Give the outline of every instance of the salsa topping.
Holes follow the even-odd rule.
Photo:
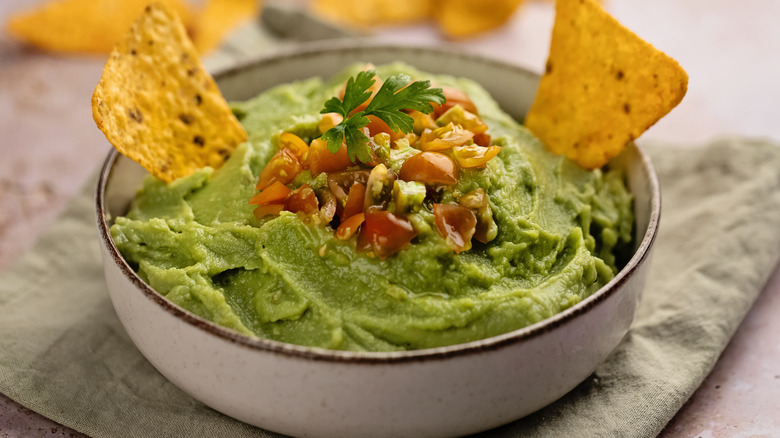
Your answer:
[[[412,215],[428,218],[448,247],[457,253],[471,249],[473,239],[485,244],[496,238],[497,230],[487,194],[482,187],[463,194],[455,189],[464,170],[481,172],[502,148],[492,144],[487,125],[479,116],[476,107],[466,93],[453,88],[431,88],[429,80],[412,82],[408,76],[398,74],[381,83],[373,70],[368,69],[349,79],[340,95],[326,101],[318,127],[321,136],[307,142],[293,132],[283,132],[278,139],[279,149],[261,172],[257,186],[262,191],[250,199],[249,203],[257,206],[254,213],[257,218],[278,215],[283,211],[297,213],[306,223],[330,225],[334,231],[334,238],[345,241],[357,235],[356,249],[383,260],[402,249],[418,235]]]

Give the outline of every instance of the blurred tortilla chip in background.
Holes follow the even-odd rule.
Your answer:
[[[492,1],[474,0],[445,0],[435,10],[435,17],[441,31],[450,38],[463,38],[476,35],[498,27],[506,23],[524,0],[496,0]]]
[[[444,35],[450,38],[463,38],[477,35],[500,26],[508,20],[524,0],[352,0],[311,0],[311,8],[314,13],[330,21],[349,26],[358,30],[367,30],[375,26],[393,26],[411,24],[433,20]]]
[[[535,99],[524,124],[555,153],[564,154],[585,168],[599,168],[620,153],[627,145],[679,104],[687,90],[688,75],[676,61],[643,40],[612,17],[595,0],[558,0],[549,56]]]
[[[427,20],[432,17],[435,1],[431,0],[311,0],[310,7],[314,13],[330,21],[363,30],[375,26],[397,25],[408,24]]]
[[[6,31],[18,40],[42,49],[57,52],[103,54],[110,53],[112,48],[125,34],[133,22],[152,0],[52,0],[10,16],[6,24]],[[182,0],[154,0],[175,12],[181,19],[200,52],[205,53],[216,48],[229,31],[241,23],[257,16],[260,6],[260,0],[206,0],[203,8],[196,8]]]

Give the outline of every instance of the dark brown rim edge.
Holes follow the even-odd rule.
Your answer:
[[[651,212],[647,229],[639,246],[627,264],[610,282],[581,302],[553,316],[532,325],[514,331],[480,340],[443,347],[399,352],[351,352],[301,346],[282,342],[247,336],[215,324],[180,307],[155,291],[134,272],[121,255],[110,236],[109,229],[104,213],[105,199],[105,187],[119,153],[114,148],[110,151],[101,169],[96,192],[96,215],[100,236],[112,259],[123,273],[139,290],[169,313],[210,334],[250,349],[280,354],[305,359],[333,362],[364,363],[397,363],[449,358],[503,348],[542,335],[575,319],[611,296],[625,283],[629,280],[638,267],[647,257],[656,237],[661,211],[660,186],[656,172],[648,156],[638,147],[637,148],[651,185]],[[446,48],[411,45],[365,43],[310,43],[295,49],[255,58],[214,76],[230,76],[259,63],[276,62],[317,53],[337,51],[395,50],[400,49],[445,54],[488,64],[529,76],[538,76],[523,68],[494,59]]]

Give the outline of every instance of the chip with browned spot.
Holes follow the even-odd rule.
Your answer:
[[[687,89],[688,76],[676,61],[656,49],[633,33],[608,14],[593,0],[558,0],[549,58],[534,101],[525,121],[526,126],[555,153],[564,154],[585,168],[599,168],[616,156],[631,142],[675,107],[682,99]]]
[[[220,167],[232,151],[246,139],[246,134],[219,91],[213,79],[203,67],[181,21],[162,4],[152,4],[145,9],[122,41],[117,44],[109,57],[92,98],[93,117],[110,142],[123,154],[138,162],[159,179],[169,182],[187,175],[204,166]]]
[[[135,19],[145,8],[151,0],[52,0],[25,11],[10,16],[6,24],[7,32],[18,39],[45,50],[87,53],[109,53],[114,45],[123,37]],[[158,0],[180,15],[189,29],[192,22],[192,16],[182,0]]]

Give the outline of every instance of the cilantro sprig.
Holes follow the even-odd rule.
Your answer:
[[[443,104],[446,100],[441,88],[432,88],[429,80],[411,82],[411,78],[404,74],[395,75],[387,79],[366,108],[350,116],[349,114],[370,98],[373,93],[369,90],[375,81],[375,71],[369,70],[358,73],[356,77],[350,77],[346,85],[343,98],[334,97],[325,102],[322,113],[339,113],[343,118],[342,122],[325,132],[321,138],[327,142],[329,152],[336,153],[346,139],[348,157],[354,162],[356,158],[365,163],[372,160],[367,144],[368,138],[361,129],[369,123],[368,115],[374,116],[384,121],[393,131],[407,133],[412,132],[414,119],[401,110],[409,109],[428,114],[433,111],[432,103]]]

